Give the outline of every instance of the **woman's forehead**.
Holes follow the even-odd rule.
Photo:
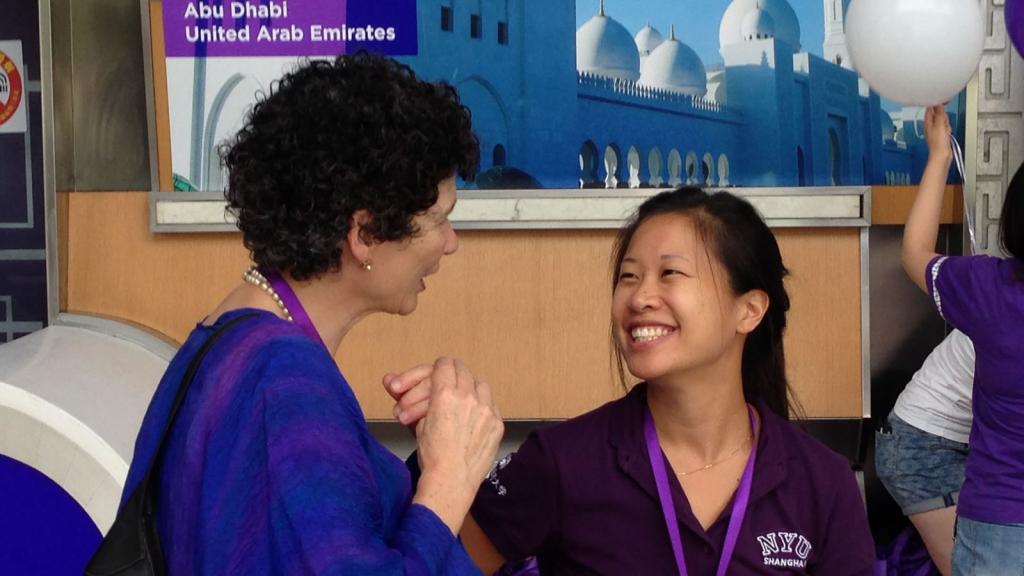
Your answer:
[[[639,249],[650,249],[654,247],[661,249],[671,249],[675,247],[688,253],[702,247],[704,242],[695,220],[687,214],[664,214],[652,217],[640,224],[632,237],[627,253]]]

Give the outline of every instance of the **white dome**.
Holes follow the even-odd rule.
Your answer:
[[[775,37],[775,22],[773,17],[767,12],[759,8],[755,8],[744,17],[741,27],[741,31],[742,37],[746,40],[769,38]]]
[[[630,81],[636,81],[640,75],[640,60],[636,43],[625,27],[614,19],[604,15],[603,4],[601,11],[580,27],[576,32],[576,65],[578,71]]]
[[[655,49],[665,41],[661,33],[649,24],[647,24],[635,35],[634,39],[640,56],[643,58],[647,56]]]
[[[795,52],[800,52],[800,25],[796,14],[787,0],[733,0],[727,8],[721,19],[719,35],[721,47],[742,43],[744,37],[743,32],[744,20],[750,12],[759,9],[769,14],[774,22],[774,37],[789,44]]]
[[[676,39],[673,31],[669,39],[665,41],[645,59],[639,82],[646,86],[702,97],[707,93],[707,74],[703,63],[695,51],[685,44]]]

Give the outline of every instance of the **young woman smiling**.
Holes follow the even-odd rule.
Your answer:
[[[832,576],[871,574],[875,554],[862,499],[848,462],[788,422],[790,412],[783,343],[789,299],[782,280],[787,273],[774,235],[749,203],[726,192],[708,193],[698,188],[683,188],[649,198],[619,235],[613,254],[612,338],[620,363],[640,382],[626,396],[576,418],[533,433],[515,454],[500,462],[480,490],[462,531],[462,541],[486,574],[507,561],[536,556],[543,574],[825,574]],[[415,386],[424,373],[413,371],[385,381],[407,421],[424,409],[425,387]]]

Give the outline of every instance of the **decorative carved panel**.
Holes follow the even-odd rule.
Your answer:
[[[978,253],[1001,255],[998,243],[998,221],[1003,201],[1003,195],[1009,181],[1024,158],[1024,61],[1012,46],[1006,30],[1004,16],[1005,0],[981,0],[984,4],[987,34],[977,80],[971,85],[976,88],[968,111],[973,121],[968,123],[968,130],[973,133],[973,151],[967,151],[967,183],[966,196],[973,206]],[[968,143],[972,141],[969,134]]]

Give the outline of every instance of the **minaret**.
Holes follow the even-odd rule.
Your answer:
[[[824,0],[824,20],[825,32],[823,46],[823,53],[826,60],[852,70],[853,64],[849,54],[845,32],[845,16],[848,11],[850,0]]]

